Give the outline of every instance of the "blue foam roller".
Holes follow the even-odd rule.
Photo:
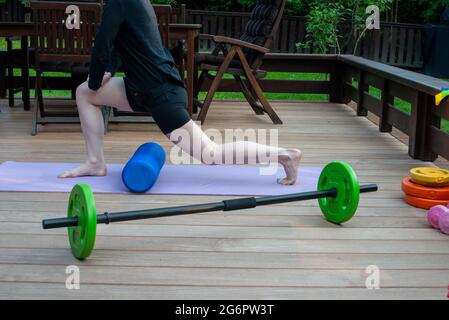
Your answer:
[[[164,149],[157,143],[149,142],[151,143],[146,143],[140,146],[132,157],[127,163],[123,169],[122,174],[122,179],[124,184],[131,192],[142,193],[147,191],[155,184],[166,159]]]

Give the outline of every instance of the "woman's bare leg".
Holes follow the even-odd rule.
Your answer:
[[[65,172],[58,177],[63,178],[69,178],[83,176],[103,176],[107,174],[106,163],[105,163],[103,147],[104,125],[101,107],[105,105],[117,108],[124,111],[132,111],[127,100],[124,82],[123,78],[115,77],[108,80],[96,91],[89,90],[86,81],[78,87],[76,91],[76,99],[81,125],[85,140],[87,152],[87,159],[86,163],[72,170]]]
[[[296,149],[287,149],[268,146],[248,141],[240,141],[222,144],[217,144],[210,139],[195,122],[191,120],[187,124],[167,135],[169,139],[184,151],[203,163],[208,164],[235,164],[237,158],[243,158],[245,164],[256,164],[266,161],[258,155],[270,155],[269,158],[274,160],[283,166],[286,173],[286,177],[278,181],[280,184],[289,185],[295,184],[297,179],[299,165],[302,155],[301,151]],[[202,148],[195,148],[194,144],[200,145]]]

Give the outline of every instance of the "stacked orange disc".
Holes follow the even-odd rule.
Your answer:
[[[405,201],[412,206],[424,209],[429,209],[434,206],[438,205],[442,205],[446,206],[449,205],[449,171],[444,169],[436,168],[415,168],[410,171],[410,175],[402,180],[402,189],[405,194]]]

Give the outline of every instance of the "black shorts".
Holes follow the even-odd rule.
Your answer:
[[[141,112],[150,113],[157,124],[164,134],[168,134],[184,125],[191,120],[191,118],[187,110],[187,94],[185,88],[176,83],[168,82],[162,86],[150,92],[141,92],[135,88],[128,78],[124,77],[125,89],[128,102],[131,108],[135,112]]]

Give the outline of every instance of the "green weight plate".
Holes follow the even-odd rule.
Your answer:
[[[96,233],[96,227],[97,223],[96,218],[96,208],[93,194],[90,188],[87,184],[76,184],[73,188],[69,199],[69,203],[67,213],[68,217],[78,217],[78,227],[68,227],[68,235],[72,253],[77,259],[82,260],[89,256],[93,249],[95,243]]]
[[[355,213],[357,209],[359,201],[360,189],[357,177],[351,166],[347,163],[335,161],[328,164],[321,173],[318,183],[318,191],[335,188],[337,190],[337,194],[336,198],[330,197],[318,199],[320,208],[326,219],[331,222],[338,224],[343,223],[351,219]]]

